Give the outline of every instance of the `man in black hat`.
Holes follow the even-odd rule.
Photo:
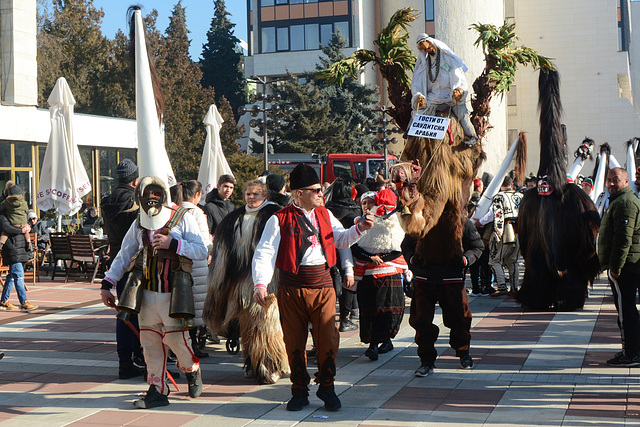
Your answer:
[[[102,199],[101,206],[104,222],[104,230],[108,238],[110,248],[109,253],[109,259],[113,261],[120,250],[124,236],[137,216],[137,209],[133,209],[134,205],[134,190],[138,182],[138,167],[129,159],[124,159],[118,164],[116,169],[117,185],[113,192]],[[117,351],[119,359],[119,379],[126,379],[144,375],[144,368],[135,365],[134,360],[143,367],[144,363],[140,341],[125,323],[121,319],[116,319],[116,333]],[[128,276],[127,274],[116,284],[116,291],[119,300]],[[130,322],[139,329],[137,315],[133,314]]]
[[[274,273],[275,267],[279,269],[278,293],[277,297],[286,348],[291,370],[292,397],[287,406],[287,410],[294,411],[302,410],[308,403],[308,386],[311,380],[306,367],[306,345],[308,334],[308,324],[312,323],[312,333],[317,350],[317,365],[316,382],[320,384],[316,395],[324,402],[325,410],[334,411],[341,409],[341,403],[334,390],[335,363],[340,337],[335,321],[336,296],[329,268],[337,263],[336,249],[347,248],[357,241],[364,232],[373,226],[373,217],[368,215],[346,231],[340,223],[323,205],[322,190],[318,176],[313,168],[301,163],[290,174],[290,187],[292,191],[293,203],[277,212],[268,220],[253,258],[252,271],[254,286],[254,300],[264,308],[268,285]]]

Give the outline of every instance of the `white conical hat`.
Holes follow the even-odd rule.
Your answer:
[[[177,183],[166,152],[161,124],[157,110],[145,38],[144,26],[140,9],[134,11],[135,21],[135,66],[136,100],[136,110],[139,177],[154,176],[163,180],[168,188]]]

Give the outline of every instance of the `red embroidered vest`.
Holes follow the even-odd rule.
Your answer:
[[[279,220],[281,235],[281,239],[276,260],[276,267],[292,273],[297,273],[302,259],[306,251],[311,245],[309,238],[314,235],[308,228],[304,219],[304,213],[292,204],[275,213]],[[329,266],[335,265],[337,260],[332,228],[329,213],[325,207],[320,206],[315,209],[315,213],[318,220],[319,228],[319,240]]]

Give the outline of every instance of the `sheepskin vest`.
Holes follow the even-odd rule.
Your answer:
[[[308,229],[302,210],[296,207],[292,204],[282,209],[274,214],[278,217],[281,230],[281,239],[276,260],[276,267],[289,272],[297,274],[302,259],[306,251],[311,245],[309,238],[315,234]],[[333,233],[329,213],[325,207],[320,206],[314,209],[318,221],[319,229],[319,240],[329,266],[336,265],[336,252],[333,237]]]

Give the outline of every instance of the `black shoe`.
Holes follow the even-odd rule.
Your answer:
[[[286,410],[291,411],[298,411],[302,410],[305,406],[309,405],[309,401],[307,396],[304,396],[294,395],[287,404]]]
[[[607,360],[607,365],[617,367],[636,367],[640,366],[640,356],[637,355],[630,358],[625,355],[621,352],[619,352],[611,359]]]
[[[359,321],[359,309],[355,309],[353,310],[352,310],[350,315],[349,318],[352,321]]]
[[[334,412],[339,410],[341,407],[341,403],[332,386],[330,388],[326,387],[320,387],[315,395],[319,398],[324,402],[324,408],[328,411]]]
[[[467,353],[460,356],[460,365],[462,369],[472,369],[474,364],[472,358],[468,352]]]
[[[374,361],[378,360],[378,353],[379,353],[377,345],[375,346],[371,346],[366,350],[365,355],[366,356],[372,361]]]
[[[203,389],[203,385],[201,377],[201,371],[200,367],[197,371],[186,373],[186,377],[188,382],[188,390],[190,397],[195,398],[199,397],[202,393]]]
[[[138,356],[134,356],[133,361],[134,364],[141,367],[146,367],[146,363],[144,359],[143,355],[136,355]]]
[[[143,376],[145,372],[145,369],[134,365],[132,361],[129,363],[121,363],[119,367],[119,379],[128,379],[136,377]]]
[[[390,340],[381,344],[379,348],[378,349],[378,354],[384,354],[389,352],[393,350],[395,348],[394,347]]]
[[[164,395],[158,392],[155,386],[151,385],[149,388],[145,397],[141,399],[134,401],[133,404],[136,408],[141,409],[148,409],[156,407],[165,406],[169,406],[168,395]]]
[[[354,331],[358,329],[358,326],[348,319],[345,319],[340,322],[339,331],[339,332]]]
[[[433,373],[435,367],[433,364],[423,363],[422,363],[420,367],[413,373],[417,377],[425,377],[432,373]]]

